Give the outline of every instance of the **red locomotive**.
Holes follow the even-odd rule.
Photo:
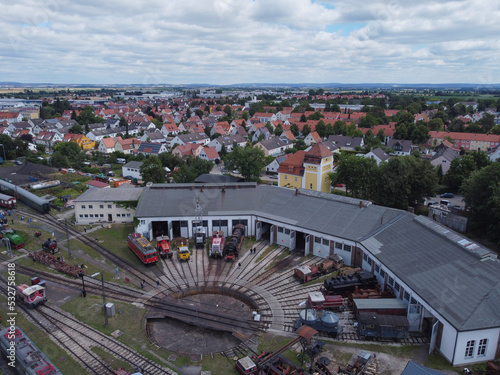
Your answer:
[[[221,257],[223,256],[224,242],[224,232],[215,230],[212,235],[212,242],[209,251],[209,256],[214,258]]]
[[[45,303],[47,299],[45,295],[45,282],[40,282],[40,280],[37,276],[31,279],[31,286],[25,284],[21,284],[17,286],[17,297],[21,300],[27,305],[32,308]]]
[[[173,253],[170,246],[170,240],[168,236],[167,236],[161,235],[163,236],[158,236],[156,239],[157,245],[157,249],[161,257],[166,258],[171,258],[173,254]]]
[[[232,235],[229,240],[226,242],[223,253],[225,260],[230,261],[234,261],[238,256],[239,250],[241,249],[245,236],[245,226],[242,224],[238,224],[233,227]]]
[[[158,261],[158,257],[156,249],[154,248],[148,240],[139,233],[131,233],[127,238],[128,245],[144,264],[152,264]]]

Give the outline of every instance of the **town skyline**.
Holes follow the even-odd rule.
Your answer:
[[[493,85],[500,82],[498,30],[500,6],[492,1],[459,2],[455,1],[391,2],[373,1],[368,4],[341,0],[245,1],[220,0],[201,2],[195,0],[145,3],[127,1],[119,3],[52,0],[42,5],[34,1],[25,0],[3,6],[0,25],[4,37],[0,42],[0,80],[7,82],[66,84],[225,85],[302,84],[313,85],[331,81],[340,84],[462,84]]]

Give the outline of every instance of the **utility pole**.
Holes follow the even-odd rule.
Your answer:
[[[104,281],[103,272],[101,272],[102,291],[103,302],[103,306],[105,318],[105,326],[108,326],[108,318],[106,308],[105,292],[104,285]]]
[[[68,225],[66,217],[64,220],[65,220],[66,233],[67,239],[67,243],[68,255],[71,260],[71,258],[72,254],[71,254],[69,238],[68,229]]]

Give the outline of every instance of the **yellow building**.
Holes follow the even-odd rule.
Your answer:
[[[74,134],[66,133],[63,140],[65,142],[74,142],[78,144],[82,150],[87,151],[85,150],[90,150],[95,148],[95,142],[84,135],[80,134]]]
[[[294,154],[283,161],[278,170],[279,180],[279,186],[291,188],[302,188],[317,191],[326,192],[330,192],[330,183],[328,179],[328,175],[333,169],[333,154],[326,146],[321,143],[317,143],[307,152],[303,151],[299,151]]]

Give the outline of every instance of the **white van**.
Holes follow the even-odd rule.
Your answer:
[[[127,161],[123,158],[117,158],[116,163],[119,164],[125,164],[126,162]]]
[[[69,168],[68,170],[67,168],[67,173],[76,173],[75,169],[71,168]]]

